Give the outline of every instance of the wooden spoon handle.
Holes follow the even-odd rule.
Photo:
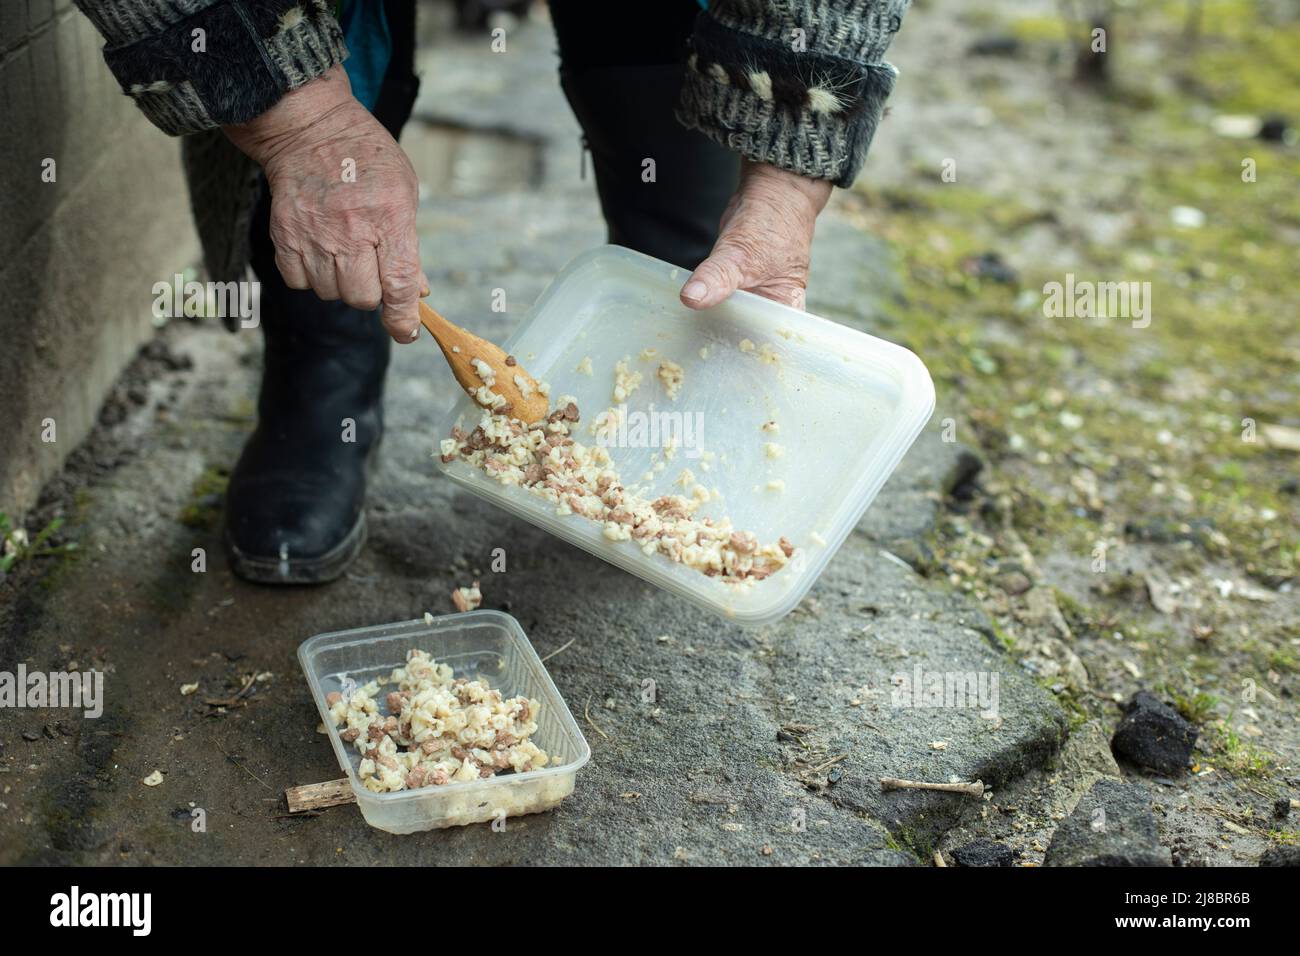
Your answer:
[[[435,338],[440,340],[449,333],[459,332],[463,333],[463,330],[456,326],[429,306],[424,300],[418,302],[421,323]]]

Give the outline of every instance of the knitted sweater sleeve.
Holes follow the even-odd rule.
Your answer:
[[[862,165],[898,72],[882,58],[911,0],[712,0],[697,20],[678,115],[680,121],[747,157],[841,186],[850,186]]]
[[[342,34],[326,0],[74,0],[106,40],[102,55],[124,92],[132,96],[147,118],[167,134],[178,135],[250,120],[270,108],[285,93],[321,75],[347,56]]]

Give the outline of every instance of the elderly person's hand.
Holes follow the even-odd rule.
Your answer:
[[[224,127],[228,138],[263,167],[271,190],[270,234],[276,249],[276,263],[288,287],[313,290],[323,300],[341,299],[354,308],[370,310],[383,304],[383,322],[390,335],[399,342],[411,342],[419,327],[418,298],[428,294],[428,282],[421,269],[416,222],[419,183],[410,162],[395,140],[352,94],[344,68],[338,66],[281,98],[272,108],[246,124]]]
[[[827,203],[833,186],[828,181],[812,179],[764,163],[744,162],[740,184],[722,217],[719,237],[707,259],[697,267],[680,292],[683,304],[701,310],[719,303],[740,288],[803,310],[815,219]]]

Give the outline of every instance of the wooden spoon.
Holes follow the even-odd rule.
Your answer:
[[[505,399],[508,406],[496,410],[527,424],[543,419],[548,413],[549,399],[537,390],[537,381],[498,346],[455,325],[440,315],[421,300],[419,304],[421,322],[438,343],[456,379],[469,395],[482,406],[475,392],[485,384],[473,364],[475,359],[487,364],[495,381],[488,388]],[[522,390],[516,378],[525,384]]]

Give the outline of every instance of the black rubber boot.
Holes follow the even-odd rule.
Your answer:
[[[250,227],[251,263],[261,283],[261,318],[265,347],[258,425],[245,446],[227,489],[225,540],[230,565],[237,575],[256,582],[291,584],[325,582],[339,577],[362,549],[366,535],[364,504],[368,474],[382,436],[382,391],[392,343],[375,311],[358,311],[339,302],[321,302],[313,292],[287,289],[274,262],[274,248],[269,235],[269,195],[263,182],[262,197],[254,211]],[[393,43],[389,67],[372,114],[396,139],[409,116],[419,86],[413,70],[414,6],[407,0],[386,0],[385,9]]]
[[[261,282],[261,324],[265,340],[264,368],[258,406],[258,425],[243,450],[227,489],[225,541],[231,567],[238,576],[257,582],[294,584],[324,582],[339,577],[360,551],[365,539],[364,505],[368,470],[382,435],[382,394],[391,341],[375,312],[360,311],[338,302],[322,302],[311,291],[288,290],[275,266],[269,240],[254,242],[253,265]],[[264,235],[268,204],[264,199],[254,214],[254,235]]]
[[[589,148],[610,242],[640,251],[688,269],[694,269],[709,253],[717,236],[719,220],[739,181],[739,156],[679,123],[674,114],[685,66],[676,63],[663,65],[604,66],[561,69],[562,88],[582,128]],[[654,182],[645,181],[646,159],[654,162]]]

